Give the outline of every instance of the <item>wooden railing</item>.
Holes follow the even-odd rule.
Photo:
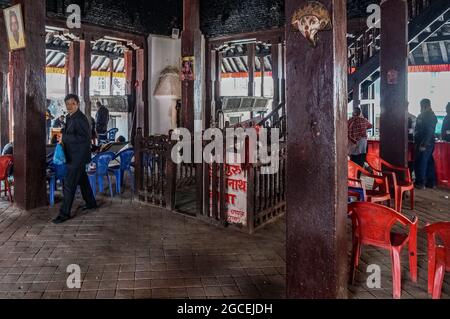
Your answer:
[[[285,195],[285,176],[286,154],[285,141],[281,140],[278,166],[275,171],[269,174],[263,174],[266,165],[260,163],[250,164],[229,165],[222,163],[205,164],[174,163],[171,157],[171,151],[175,144],[168,135],[143,137],[142,130],[138,128],[135,143],[135,163],[136,187],[138,200],[143,202],[177,211],[175,198],[177,191],[185,187],[195,187],[197,199],[203,199],[198,203],[196,216],[211,223],[225,226],[234,225],[250,233],[281,216],[284,212],[286,204]],[[230,215],[232,209],[231,203],[236,200],[236,194],[230,194],[230,181],[233,180],[232,171],[238,171],[245,179],[239,183],[244,196],[240,198],[245,205],[239,213],[242,213],[242,222],[236,223]],[[285,114],[274,115],[275,113],[266,118],[267,122],[281,126],[285,125]],[[270,127],[268,127],[269,135],[268,142],[271,146]],[[285,113],[280,105],[279,111]],[[274,121],[273,116],[279,120]],[[225,143],[223,149],[225,154]]]
[[[142,129],[138,127],[135,142],[135,179],[137,195],[140,201],[163,207],[172,207],[174,201],[173,190],[173,177],[175,174],[171,160],[171,153],[172,143],[168,135],[151,136],[143,138],[142,133]]]
[[[380,29],[376,28],[367,28],[364,29],[352,39],[349,39],[348,50],[348,61],[349,73],[355,72],[359,67],[365,63],[377,53],[380,51]],[[425,11],[435,0],[408,0],[408,8],[409,20],[411,21]]]
[[[286,212],[286,174],[286,150],[285,143],[280,144],[279,164],[278,169],[271,174],[263,174],[262,170],[265,166],[260,163],[253,165],[247,169],[248,191],[247,199],[248,227],[250,234],[259,228],[275,220]]]

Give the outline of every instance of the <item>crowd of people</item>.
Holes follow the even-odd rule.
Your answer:
[[[435,142],[438,137],[443,141],[450,142],[450,103],[447,104],[446,109],[447,114],[444,120],[440,135],[436,136],[436,128],[438,120],[432,108],[430,99],[423,99],[420,103],[421,110],[420,115],[416,118],[413,114],[408,114],[408,139],[414,146],[414,161],[410,166],[411,171],[413,171],[415,178],[415,187],[419,189],[432,188],[436,188],[436,181],[435,164],[433,155],[435,147]],[[372,124],[364,117],[360,108],[355,107],[351,118],[348,122],[348,138],[349,144],[348,154],[351,160],[360,166],[364,166],[368,147],[368,138],[367,131],[373,128]]]

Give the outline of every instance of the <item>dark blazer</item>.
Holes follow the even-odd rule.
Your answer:
[[[67,164],[82,168],[82,166],[88,164],[91,160],[91,132],[89,123],[87,117],[79,110],[72,115],[67,116],[66,121],[66,125],[62,132],[62,140],[65,152]]]
[[[98,110],[96,114],[96,120],[95,118],[96,124],[96,129],[97,133],[101,134],[107,132],[107,128],[109,120],[109,111],[106,107],[102,105]]]

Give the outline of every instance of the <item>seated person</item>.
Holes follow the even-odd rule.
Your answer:
[[[6,144],[2,151],[2,156],[9,155],[13,155],[13,143],[11,142],[7,144]]]
[[[13,155],[13,143],[11,142],[7,144],[6,144],[2,151],[2,156]],[[13,174],[13,164],[10,168],[9,166],[8,175],[8,176],[12,176]]]
[[[66,116],[62,115],[56,119],[53,125],[53,128],[64,128],[65,124],[65,117]]]
[[[112,142],[98,146],[93,145],[92,150],[93,148],[93,152],[100,153],[106,152],[110,150],[112,147],[117,148],[113,146],[121,147],[119,150],[119,151],[124,147],[128,144],[127,143],[125,137],[121,136],[119,136],[116,140],[116,142]],[[116,152],[118,151],[113,151]]]
[[[51,141],[51,145],[55,145],[58,144],[58,139],[56,134],[55,133],[52,137]]]

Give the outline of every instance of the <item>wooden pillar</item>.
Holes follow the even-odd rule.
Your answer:
[[[214,86],[214,77],[215,55],[215,50],[211,50],[211,46],[207,44],[207,56],[205,65],[206,75],[206,81],[205,104],[205,111],[204,115],[205,125],[204,124],[205,130],[209,128],[211,124],[213,111],[212,106],[213,108],[214,90],[213,92]]]
[[[200,110],[195,110],[196,100],[201,98],[200,96],[201,92],[199,82],[202,78],[201,72],[205,71],[201,66],[202,56],[200,47],[202,40],[202,35],[200,29],[200,0],[183,0],[183,8],[184,12],[183,19],[183,29],[181,37],[181,53],[182,57],[194,56],[195,62],[195,66],[194,71],[195,77],[194,81],[185,80],[182,84],[182,104],[183,126],[193,132],[194,130],[194,120],[198,117],[196,115]]]
[[[90,89],[91,67],[91,39],[90,35],[86,35],[84,39],[80,41],[80,99],[82,102],[82,110],[88,118],[91,116],[91,110]]]
[[[264,97],[264,75],[265,71],[264,56],[263,56],[261,57],[260,58],[260,62],[261,68],[260,66],[261,80],[261,97]]]
[[[248,61],[248,96],[252,97],[253,95],[254,97],[254,90],[255,86],[254,85],[255,65],[255,43],[252,43],[247,45]]]
[[[143,49],[137,49],[136,52],[136,82],[135,86],[136,94],[136,117],[137,127],[142,128],[144,137],[149,136],[149,115],[148,111],[147,88],[147,78],[148,74],[147,63],[148,59],[147,54],[147,50]]]
[[[408,30],[407,7],[406,1],[400,0],[387,0],[381,4],[381,45],[380,58],[381,80],[380,85],[381,95],[380,104],[381,108],[380,129],[380,154],[383,159],[395,165],[407,167],[407,153],[408,147],[407,124],[407,114],[408,52]]]
[[[277,43],[272,43],[271,52],[272,64],[272,68],[273,90],[273,100],[272,109],[274,109],[279,106],[280,100],[280,88],[279,67],[279,60],[280,56],[279,51],[279,44]],[[276,118],[278,114],[277,112],[276,116]]]
[[[222,70],[221,65],[222,67],[223,54],[217,50],[216,55],[214,67],[215,72],[214,73],[215,77],[214,86],[214,97],[215,105],[213,117],[214,117],[216,121],[220,121],[217,117],[217,111],[222,109],[221,100],[221,86]]]
[[[9,118],[8,89],[8,72],[9,54],[7,45],[1,45],[0,48],[0,144],[1,150],[10,141],[9,126]],[[7,44],[7,37],[6,32],[0,32],[0,43]],[[4,14],[0,13],[0,26],[4,28],[4,22],[3,15]]]
[[[348,261],[347,210],[347,78],[346,0],[320,0],[331,12],[332,30],[320,32],[317,47],[313,48],[303,36],[290,25],[286,26],[286,66],[287,137],[287,235],[287,298],[345,298],[347,294],[347,265]],[[290,21],[296,9],[305,4],[307,0],[285,0],[286,20]],[[299,81],[300,74],[308,74],[308,81]]]
[[[80,65],[80,41],[73,41],[70,45],[67,57],[67,83],[66,90],[71,94],[79,94],[79,87]]]
[[[113,96],[114,94],[113,85],[114,85],[113,81],[114,67],[114,61],[111,57],[109,60],[110,64],[109,62],[110,81],[110,95]]]
[[[135,128],[134,124],[135,116],[136,91],[134,87],[136,83],[136,56],[134,50],[127,49],[124,54],[125,66],[125,72],[126,80],[125,93],[127,97],[128,103],[128,118],[129,136],[129,140],[134,143]]]
[[[45,55],[45,35],[46,5],[45,0],[13,0],[14,4],[20,3],[23,9],[26,45],[25,49],[12,52],[10,56],[10,69],[11,75],[14,116],[14,166],[15,188],[14,194],[16,205],[23,209],[32,209],[47,205],[46,182],[46,141],[45,122],[46,100]]]
[[[358,83],[354,85],[353,90],[353,108],[359,107],[360,105],[360,84]]]

